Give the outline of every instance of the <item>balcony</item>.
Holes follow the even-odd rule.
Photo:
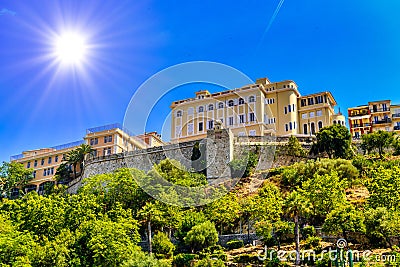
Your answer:
[[[374,125],[385,124],[392,123],[392,120],[390,118],[386,118],[386,119],[374,121],[371,123]]]
[[[354,124],[353,123],[352,128],[358,128],[369,127],[372,125],[369,123],[364,123],[360,124]]]
[[[395,113],[397,114],[393,114],[392,117],[395,118],[400,118],[400,113]]]
[[[394,131],[400,131],[400,126],[394,126]]]
[[[349,117],[357,117],[362,116],[369,115],[369,114],[368,110],[364,110],[357,113],[353,112],[352,111],[349,115]]]
[[[370,111],[371,113],[386,112],[390,112],[390,108],[377,108],[375,109],[371,109]]]

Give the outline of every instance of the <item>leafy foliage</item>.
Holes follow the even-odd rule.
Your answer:
[[[26,169],[21,163],[13,162],[8,163],[4,161],[0,167],[0,199],[7,197],[11,197],[11,191],[15,188],[22,188],[29,183],[29,181],[33,179],[33,169]]]
[[[385,149],[387,149],[393,145],[394,141],[394,133],[379,130],[379,131],[368,134],[362,135],[362,147],[365,151],[370,152],[376,149],[378,152],[381,159],[383,159],[383,154]]]
[[[326,152],[330,158],[348,158],[352,154],[351,145],[351,135],[348,129],[344,126],[337,124],[333,124],[335,125],[328,126],[321,129],[316,135],[317,141],[315,144],[315,150],[319,152]]]
[[[218,234],[213,223],[209,221],[205,222],[195,226],[189,231],[184,239],[185,244],[192,248],[192,252],[199,251],[204,248],[214,245],[218,242]]]
[[[153,252],[157,255],[155,256],[161,255],[166,258],[171,258],[175,250],[175,247],[166,234],[162,232],[158,232],[154,235],[153,240]]]

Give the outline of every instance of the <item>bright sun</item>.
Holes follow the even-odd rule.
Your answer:
[[[55,53],[57,57],[62,63],[75,64],[82,62],[84,58],[87,51],[87,45],[84,38],[80,35],[76,33],[65,33],[57,38],[55,45]]]

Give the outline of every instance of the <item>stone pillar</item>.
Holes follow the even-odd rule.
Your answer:
[[[232,161],[233,157],[233,135],[230,129],[224,129],[218,125],[215,128],[215,129],[207,131],[206,151],[207,171],[207,180],[211,183],[218,183],[223,182],[231,178],[231,172],[228,163]]]

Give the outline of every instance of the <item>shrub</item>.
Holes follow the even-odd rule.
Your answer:
[[[160,257],[160,255],[164,256],[166,258],[171,258],[175,249],[175,247],[166,234],[162,232],[159,232],[154,235],[153,240],[153,252],[157,255],[155,256]]]
[[[242,254],[237,256],[233,259],[235,263],[253,263],[257,264],[262,263],[262,262],[263,261],[259,260],[258,255],[246,254]]]
[[[191,261],[192,261],[198,257],[194,254],[182,254],[175,255],[172,264],[173,266],[180,267],[187,267],[191,266]]]
[[[306,239],[304,247],[307,249],[312,249],[317,250],[321,249],[321,244],[320,246],[321,238],[319,237],[310,236]]]
[[[236,249],[240,248],[244,246],[244,244],[243,240],[233,239],[235,240],[231,240],[226,243],[227,247],[229,250]]]
[[[189,231],[184,239],[185,244],[192,248],[192,252],[201,250],[210,246],[211,246],[215,245],[218,241],[218,234],[213,223],[209,221],[205,222],[195,226]]]
[[[219,259],[216,260],[208,258],[205,258],[199,261],[194,264],[194,267],[224,267],[225,265],[223,261]]]
[[[312,226],[306,226],[300,230],[301,232],[301,236],[302,234],[303,239],[307,239],[309,237],[315,236],[315,234],[316,232],[314,227]]]

